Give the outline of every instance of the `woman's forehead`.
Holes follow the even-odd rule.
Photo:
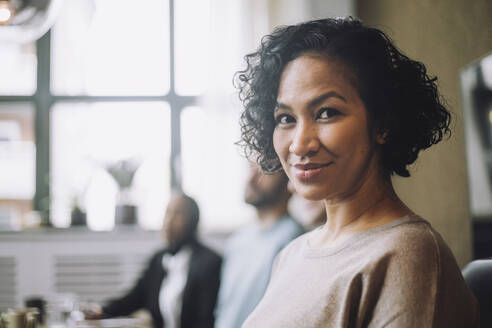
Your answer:
[[[277,96],[278,103],[289,103],[293,101],[299,100],[299,94],[308,99],[319,96],[321,93],[334,92],[342,96],[342,98],[350,98],[359,96],[357,91],[353,85],[353,73],[348,69],[346,65],[339,61],[330,59],[324,56],[314,55],[309,54],[298,57],[287,64],[281,74]]]

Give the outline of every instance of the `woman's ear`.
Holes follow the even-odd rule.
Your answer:
[[[389,131],[385,130],[377,133],[376,138],[376,142],[381,145],[385,144],[387,142],[388,132]]]

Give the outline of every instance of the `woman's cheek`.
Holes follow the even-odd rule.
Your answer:
[[[337,154],[341,152],[349,146],[354,143],[354,136],[351,132],[350,127],[340,126],[328,126],[321,130],[319,136],[320,141],[324,148],[328,149],[331,153]]]

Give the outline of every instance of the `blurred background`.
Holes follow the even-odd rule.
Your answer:
[[[408,206],[432,223],[450,246],[461,266],[478,257],[492,256],[492,192],[491,183],[492,79],[492,2],[485,0],[421,0],[409,1],[379,0],[80,0],[0,1],[0,309],[22,305],[26,297],[73,293],[87,300],[100,301],[129,287],[141,269],[147,255],[160,246],[159,231],[171,188],[181,188],[198,201],[201,212],[200,228],[203,239],[220,251],[225,237],[254,218],[254,211],[243,202],[243,193],[248,165],[233,142],[238,141],[240,104],[232,85],[233,74],[244,67],[243,56],[256,48],[261,38],[276,26],[318,18],[352,15],[387,32],[405,54],[425,63],[431,75],[437,75],[442,94],[453,113],[453,137],[424,153],[412,167],[410,179],[395,178],[396,189]]]

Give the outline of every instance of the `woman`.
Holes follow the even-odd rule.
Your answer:
[[[410,176],[407,166],[416,160],[419,151],[439,142],[445,135],[449,135],[450,114],[441,102],[434,78],[429,77],[423,64],[412,60],[400,53],[382,31],[364,26],[359,20],[349,18],[320,20],[280,28],[264,38],[258,51],[246,56],[247,68],[237,74],[236,80],[245,109],[242,116],[242,139],[248,153],[258,157],[258,162],[266,172],[284,169],[299,195],[311,200],[324,200],[327,220],[323,226],[294,240],[277,256],[267,293],[242,327],[478,327],[478,316],[476,301],[464,282],[453,255],[439,234],[423,219],[414,214],[397,196],[392,186],[391,175]]]

